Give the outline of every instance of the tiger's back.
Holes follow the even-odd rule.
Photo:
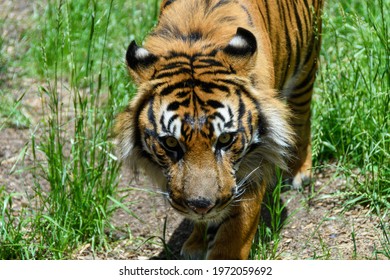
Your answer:
[[[269,60],[260,68],[270,68],[263,72],[259,72],[258,77],[264,73],[267,79],[264,84],[270,83],[271,87],[282,91],[286,97],[295,89],[306,82],[306,75],[315,76],[317,61],[320,45],[321,22],[320,13],[323,0],[268,1],[235,1],[231,0],[209,1],[183,1],[182,5],[171,5],[178,0],[164,0],[161,4],[161,14],[158,26],[148,37],[145,47],[155,53],[163,55],[168,51],[173,49],[177,51],[184,50],[188,52],[188,45],[192,46],[199,42],[199,46],[193,48],[207,48],[208,43],[214,50],[225,46],[235,34],[238,26],[250,30],[257,37],[260,51],[264,54],[263,58]],[[161,44],[168,47],[161,49]],[[267,72],[271,72],[272,77]]]
[[[299,186],[310,177],[311,158],[310,137],[310,102],[316,70],[320,42],[319,38],[321,1],[244,1],[222,0],[166,0],[162,2],[158,26],[148,35],[142,48],[132,42],[127,51],[126,58],[130,73],[138,85],[138,93],[126,110],[118,116],[115,128],[121,157],[135,168],[142,168],[166,190],[168,202],[179,212],[195,221],[194,231],[183,247],[183,255],[189,258],[247,258],[259,217],[261,203],[265,190],[274,180],[274,171],[277,166],[283,169],[294,178],[293,185]]]

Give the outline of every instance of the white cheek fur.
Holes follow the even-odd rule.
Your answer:
[[[181,135],[181,129],[182,123],[180,119],[181,118],[175,118],[174,120],[170,121],[172,117],[176,114],[174,111],[168,111],[167,109],[167,105],[164,105],[160,111],[160,116],[164,115],[164,121],[163,125],[170,131],[168,133],[166,132],[168,134],[175,137],[175,138],[179,140]],[[159,130],[162,131],[162,129]]]
[[[229,105],[224,104],[226,105],[224,107],[217,110],[218,112],[223,118],[217,117],[212,121],[212,124],[214,128],[216,138],[218,138],[222,133],[231,132],[235,130],[235,126],[236,122],[229,113],[228,109]],[[227,129],[225,126],[226,123],[230,122],[230,121],[234,122],[232,127]]]

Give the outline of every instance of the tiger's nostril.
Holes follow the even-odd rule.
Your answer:
[[[213,202],[205,198],[200,198],[196,199],[188,200],[187,203],[188,207],[196,213],[199,214],[205,214],[209,212],[215,205]]]

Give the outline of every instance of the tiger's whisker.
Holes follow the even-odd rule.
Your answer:
[[[164,196],[165,197],[169,196],[168,192],[164,192],[159,190],[157,190],[150,188],[140,188],[131,186],[129,187],[124,190],[121,191],[126,191],[133,190],[145,192],[150,193],[156,194],[160,194]]]
[[[235,197],[239,197],[243,195],[245,192],[247,188],[244,188],[250,184],[250,181],[248,181],[252,175],[253,174],[260,168],[258,167],[249,172],[244,178],[243,178],[239,181],[235,188]]]

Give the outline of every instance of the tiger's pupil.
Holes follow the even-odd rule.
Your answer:
[[[231,139],[231,135],[226,133],[224,134],[223,134],[218,138],[218,142],[221,144],[227,144]]]
[[[165,142],[168,147],[173,148],[177,147],[178,143],[176,139],[173,137],[168,137]]]

